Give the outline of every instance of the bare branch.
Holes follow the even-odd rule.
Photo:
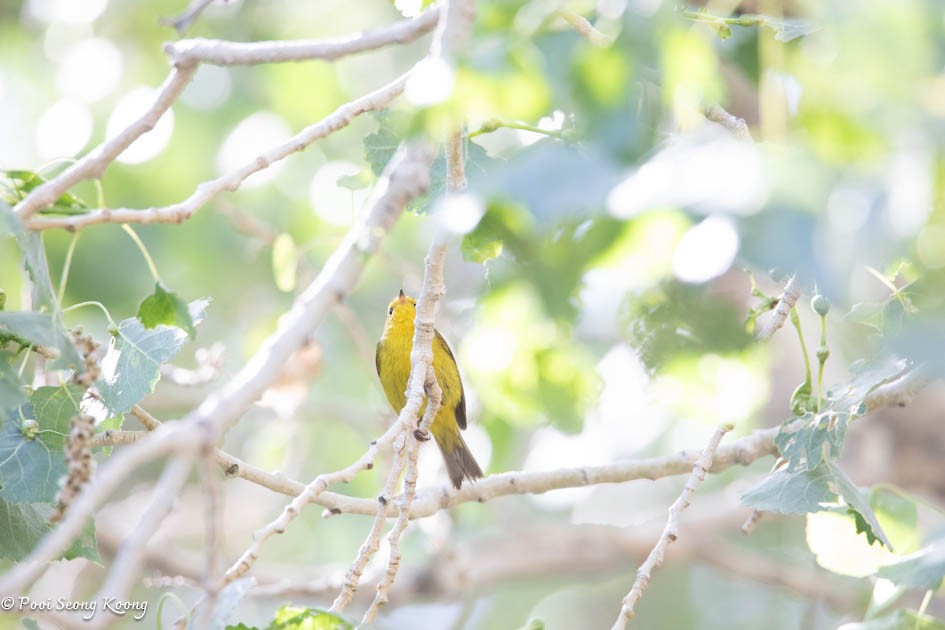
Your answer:
[[[163,19],[162,24],[174,27],[179,34],[185,32],[208,6],[212,4],[213,0],[191,0],[184,12],[175,17]]]
[[[333,473],[320,475],[303,489],[304,490],[285,507],[279,517],[255,533],[251,544],[228,570],[221,581],[225,585],[242,576],[251,568],[258,558],[262,545],[274,535],[283,533],[288,525],[300,514],[302,508],[313,501],[332,484],[351,481],[356,474],[373,466],[380,448],[392,443],[401,432],[403,427],[395,422],[382,437],[374,441],[364,454],[356,461],[347,467]]]
[[[16,214],[26,223],[36,212],[48,207],[73,186],[79,182],[87,179],[100,178],[110,164],[139,137],[154,128],[160,118],[172,105],[195,74],[196,65],[182,65],[174,67],[162,86],[155,101],[145,113],[117,135],[97,147],[88,154],[70,166],[62,173],[53,179],[37,187],[13,208]],[[35,229],[33,222],[29,221],[29,227]],[[67,224],[61,227],[71,227]]]
[[[160,479],[154,487],[151,504],[142,516],[134,530],[124,540],[115,559],[111,564],[108,578],[94,599],[99,601],[108,596],[120,601],[126,598],[132,586],[132,582],[137,577],[143,562],[143,549],[172,508],[193,465],[193,452],[175,457],[166,467]],[[107,616],[100,615],[101,622],[108,622]]]
[[[764,341],[769,339],[773,336],[775,332],[783,326],[791,310],[795,305],[801,293],[801,287],[795,276],[792,276],[787,283],[771,315],[757,333],[756,338],[760,341]]]
[[[0,593],[14,595],[22,594],[47,568],[49,562],[61,556],[75,538],[80,535],[88,520],[100,504],[126,481],[132,471],[142,465],[171,453],[181,456],[196,452],[198,444],[193,438],[190,431],[180,425],[176,424],[163,427],[143,442],[122,450],[109,459],[108,466],[103,466],[92,482],[83,488],[59,525],[43,538],[28,556],[0,578]]]
[[[704,113],[705,117],[709,120],[718,123],[734,135],[737,139],[749,142],[753,142],[748,126],[744,119],[732,115],[719,105],[715,104],[707,108]]]
[[[222,66],[249,65],[284,62],[294,62],[317,59],[329,61],[345,56],[377,49],[393,44],[404,44],[412,42],[433,29],[437,23],[440,13],[439,7],[433,7],[416,18],[404,20],[382,27],[333,39],[282,41],[264,41],[247,43],[197,38],[172,42],[165,45],[165,51],[175,64],[204,63]]]
[[[915,397],[931,380],[924,364],[915,367],[893,381],[879,386],[868,395],[865,401],[870,411],[879,408],[889,406],[904,406],[910,403]]]
[[[689,506],[690,500],[712,466],[713,456],[725,434],[732,429],[733,425],[729,424],[720,426],[713,435],[693,469],[690,477],[676,501],[669,508],[667,522],[662,534],[645,561],[638,570],[636,579],[630,591],[624,599],[621,610],[612,630],[623,630],[629,620],[633,618],[635,604],[639,600],[648,584],[653,570],[663,562],[666,547],[677,540],[680,514]]]
[[[445,292],[443,273],[446,245],[445,236],[435,237],[425,262],[425,270],[422,288],[417,300],[414,331],[411,354],[411,371],[407,389],[407,400],[395,423],[405,430],[405,454],[397,453],[388,478],[388,486],[393,490],[392,481],[399,479],[406,463],[408,467],[404,485],[405,491],[398,505],[404,522],[395,538],[397,540],[405,527],[415,490],[417,456],[421,436],[426,435],[439,408],[440,392],[432,369],[435,309],[438,301]],[[384,495],[384,501],[380,501],[372,530],[347,575],[344,587],[332,605],[332,612],[342,612],[350,601],[357,587],[363,567],[376,550],[381,528],[386,519],[388,500]],[[412,431],[427,393],[427,408],[419,427]],[[394,559],[398,551],[395,543],[387,573],[396,575],[396,563]],[[379,590],[378,596],[382,599],[387,595]]]
[[[587,39],[596,46],[603,47],[609,46],[613,42],[613,38],[606,36],[597,29],[585,18],[572,10],[566,9],[560,9],[554,12],[569,24],[574,31]]]
[[[429,337],[428,346],[430,354],[426,369],[424,388],[427,399],[427,406],[417,431],[410,433],[408,439],[406,473],[404,479],[404,491],[398,504],[398,517],[388,536],[389,554],[386,572],[376,588],[376,596],[361,620],[362,625],[372,623],[378,612],[389,600],[389,592],[396,578],[399,569],[401,556],[399,547],[400,539],[406,529],[410,519],[410,510],[415,497],[418,474],[418,455],[421,442],[419,437],[427,434],[440,408],[442,400],[442,391],[436,380],[433,364],[432,340],[434,332],[432,317],[429,329],[422,332]],[[424,279],[418,304],[430,302],[434,310],[436,303],[445,292],[443,273],[446,250],[446,235],[441,231],[434,239],[425,261]],[[464,167],[462,130],[458,128],[448,138],[445,149],[447,166],[447,197],[464,191],[467,185]],[[421,335],[421,318],[418,310],[413,349],[419,343],[428,343]],[[448,10],[452,13],[460,2],[451,0]],[[385,514],[378,514],[378,520],[385,518]],[[464,22],[470,29],[472,22]]]
[[[196,211],[223,191],[235,191],[251,175],[266,168],[296,152],[303,150],[317,140],[325,137],[347,126],[356,117],[362,114],[383,109],[402,92],[410,71],[385,86],[343,105],[322,120],[305,128],[281,145],[271,148],[237,169],[218,178],[201,183],[187,199],[172,205],[145,209],[100,209],[77,215],[56,217],[34,217],[29,223],[30,229],[39,230],[54,228],[80,229],[89,225],[101,223],[179,223],[190,218]],[[57,182],[58,177],[44,186]],[[58,195],[48,201],[54,201]]]
[[[92,448],[105,446],[133,444],[151,433],[148,431],[125,431],[110,429],[103,432],[96,434],[89,443]]]
[[[393,494],[406,460],[406,444],[408,432],[399,420],[393,426],[400,430],[393,444],[394,455],[391,468],[381,494],[377,497],[377,504],[376,515],[368,534],[360,547],[357,555],[347,571],[339,593],[332,603],[330,611],[334,613],[341,613],[351,601],[358,587],[365,567],[377,551],[380,545],[381,534],[386,520],[384,514],[389,501],[389,497]]]

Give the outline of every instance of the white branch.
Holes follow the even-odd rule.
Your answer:
[[[162,24],[173,26],[178,33],[182,33],[187,30],[200,15],[214,0],[191,0],[184,12],[175,17],[162,20]]]
[[[165,51],[175,64],[203,63],[224,66],[303,61],[317,59],[329,61],[349,55],[377,49],[393,44],[404,44],[412,42],[433,29],[439,18],[440,8],[434,7],[415,18],[404,20],[379,28],[334,39],[283,41],[264,41],[247,43],[197,38],[171,42],[165,45]]]
[[[107,465],[103,467],[92,482],[84,487],[59,525],[43,538],[30,555],[15,566],[5,575],[0,578],[0,595],[21,595],[48,567],[48,563],[60,557],[79,535],[99,505],[126,481],[134,470],[144,464],[171,453],[182,455],[196,452],[198,446],[187,427],[176,424],[162,427],[146,440],[121,451],[111,457]]]
[[[104,598],[111,597],[118,601],[125,600],[132,586],[132,582],[139,574],[144,559],[144,547],[171,510],[180,493],[193,464],[193,453],[178,456],[167,465],[164,472],[152,491],[152,501],[135,528],[123,541],[115,559],[111,564],[107,580],[93,601],[100,601]],[[99,615],[97,619],[99,627],[110,620],[107,615]]]
[[[613,42],[613,38],[603,34],[597,29],[585,18],[579,14],[569,9],[560,9],[554,12],[568,23],[575,32],[589,40],[594,46],[604,47],[608,46]]]
[[[662,534],[645,561],[638,570],[636,579],[631,589],[623,601],[620,613],[611,630],[623,630],[629,620],[633,618],[635,604],[639,600],[648,584],[653,570],[663,562],[666,548],[677,539],[680,514],[689,506],[690,500],[712,466],[713,457],[721,440],[728,431],[732,430],[733,424],[719,426],[693,468],[692,473],[678,498],[669,508],[667,522]]]
[[[753,141],[747,124],[744,119],[734,116],[717,104],[707,108],[704,114],[707,119],[721,125],[740,140],[751,142]]]
[[[407,43],[427,32],[437,23],[440,8],[434,7],[415,19],[401,21],[388,26],[345,37],[318,41],[241,43],[198,39],[169,43],[164,47],[174,67],[160,89],[155,101],[147,111],[117,135],[97,147],[53,179],[36,188],[13,208],[15,213],[33,229],[47,229],[53,227],[77,229],[93,223],[179,222],[189,217],[206,199],[193,208],[185,205],[203,197],[200,192],[206,184],[200,186],[195,194],[185,202],[164,208],[100,210],[73,217],[48,217],[32,219],[36,213],[50,206],[74,185],[84,180],[100,178],[111,163],[139,137],[153,128],[164,113],[169,109],[192,79],[201,62],[223,65],[250,64],[311,59],[330,60],[396,43]],[[208,4],[203,0],[195,0],[182,19],[194,18]],[[228,180],[224,182],[232,190],[250,174],[269,165],[252,170],[235,182]],[[269,158],[270,162],[282,158]],[[327,132],[336,130],[348,122]]]
[[[756,338],[760,341],[764,341],[770,339],[774,334],[778,330],[783,326],[791,310],[796,304],[801,292],[801,287],[795,276],[792,276],[787,283],[771,315],[757,333]]]
[[[376,515],[368,534],[360,547],[357,555],[347,571],[339,593],[331,605],[330,612],[339,614],[347,607],[354,595],[359,585],[365,567],[377,551],[380,545],[381,534],[386,520],[384,516],[389,499],[393,494],[406,460],[406,444],[408,431],[406,431],[403,424],[398,420],[391,426],[398,429],[397,437],[393,443],[393,451],[394,455],[389,473],[381,494],[377,499]]]
[[[393,442],[403,429],[398,423],[394,423],[381,438],[373,442],[368,450],[356,461],[347,467],[332,473],[320,475],[303,489],[283,510],[279,517],[254,533],[252,543],[229,569],[224,576],[222,582],[225,585],[242,576],[256,563],[263,543],[274,535],[283,533],[290,523],[298,516],[305,505],[312,502],[332,484],[351,481],[356,474],[373,466],[380,448]]]
[[[407,72],[387,85],[343,105],[320,121],[305,128],[283,143],[266,151],[237,169],[215,179],[201,183],[187,199],[168,206],[139,209],[120,208],[116,209],[100,209],[77,215],[33,217],[28,224],[31,229],[40,230],[55,228],[80,229],[86,226],[101,223],[179,223],[188,219],[205,204],[224,191],[236,191],[247,178],[296,152],[303,150],[317,140],[325,137],[349,125],[353,119],[362,114],[383,109],[402,92],[411,72]]]
[[[51,205],[74,185],[86,179],[100,178],[108,166],[112,162],[139,137],[154,128],[160,118],[172,105],[195,74],[196,65],[182,65],[174,67],[162,86],[155,101],[147,111],[117,135],[97,147],[84,157],[73,164],[57,177],[37,187],[14,207],[14,211],[24,222],[28,220],[37,212]]]

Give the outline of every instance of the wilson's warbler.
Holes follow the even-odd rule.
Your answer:
[[[437,382],[443,394],[440,408],[431,426],[431,431],[443,457],[450,478],[455,488],[460,488],[464,479],[474,480],[483,476],[480,468],[459,432],[467,426],[464,391],[456,361],[447,343],[438,331],[434,331],[433,352],[433,366]],[[387,398],[395,411],[400,412],[406,403],[406,391],[411,368],[410,356],[413,342],[416,300],[405,295],[402,291],[389,305],[387,318],[382,336],[377,345],[376,356],[377,372]],[[421,418],[427,405],[425,400],[420,411]]]

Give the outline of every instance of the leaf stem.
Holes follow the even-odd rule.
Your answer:
[[[87,306],[95,306],[101,310],[105,315],[111,327],[117,330],[118,326],[112,318],[107,308],[101,303],[97,301],[87,301],[78,303],[64,309],[63,310],[63,314]]]
[[[146,247],[140,238],[130,225],[126,224],[122,224],[123,229],[135,243],[141,252],[147,264],[155,282],[160,283],[160,277],[157,268]]]
[[[820,345],[817,354],[819,365],[818,371],[817,390],[818,411],[820,410],[821,402],[824,398],[823,393],[823,379],[824,367],[829,354],[829,349],[827,345],[826,315],[820,315],[821,325],[821,334]]]
[[[507,128],[523,130],[541,134],[565,141],[569,140],[568,135],[564,131],[544,129],[533,125],[516,121],[507,121],[496,118],[492,118],[483,122],[479,129],[468,133],[467,138],[471,139],[479,135],[493,132],[500,128]]]
[[[81,233],[80,231],[75,231],[68,247],[61,274],[57,299],[58,303],[62,304],[68,277],[75,249]]]

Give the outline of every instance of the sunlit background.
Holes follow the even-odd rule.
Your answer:
[[[454,233],[437,325],[459,357],[471,422],[465,438],[485,471],[543,470],[700,449],[719,422],[735,422],[737,436],[785,419],[791,392],[803,378],[799,345],[786,328],[769,347],[755,344],[742,324],[753,301],[746,266],[775,296],[790,273],[798,273],[805,291],[801,313],[811,349],[820,331],[806,302],[816,289],[832,300],[830,384],[846,378],[845,366],[882,348],[944,367],[945,246],[945,16],[941,3],[929,1],[745,2],[743,11],[773,13],[773,26],[721,28],[685,18],[671,1],[637,0],[572,3],[615,43],[597,48],[553,16],[550,2],[481,1],[474,40],[458,71],[429,61],[418,69],[391,115],[357,118],[349,127],[247,179],[236,194],[221,194],[183,225],[137,227],[167,285],[185,299],[213,297],[206,321],[180,363],[193,366],[195,349],[224,344],[223,382],[252,355],[362,212],[373,184],[408,123],[438,129],[445,111],[463,111],[472,132],[491,119],[522,122],[559,137],[511,127],[477,135],[467,147],[470,192],[451,207],[436,208],[435,195],[416,202],[399,222],[353,294],[315,335],[311,350],[227,436],[225,448],[257,466],[304,481],[351,463],[393,417],[375,377],[373,355],[389,299],[400,289],[417,294],[435,217]],[[149,106],[170,68],[161,44],[178,36],[161,22],[187,3],[125,0],[8,0],[0,5],[0,169],[28,169],[50,176],[122,129]],[[172,110],[116,160],[97,187],[84,182],[73,191],[90,206],[146,208],[185,200],[202,181],[232,172],[348,101],[397,77],[424,55],[429,38],[337,61],[227,68],[203,66]],[[419,569],[437,554],[476,555],[476,546],[508,529],[574,523],[636,527],[659,524],[683,481],[663,479],[506,498],[417,522],[407,533],[404,565]],[[498,580],[456,602],[393,601],[376,628],[516,628],[538,615],[552,628],[601,627],[611,622],[637,565],[632,563]],[[639,606],[639,628],[830,628],[859,617],[691,559],[669,560]],[[770,553],[786,564],[860,577],[886,560],[860,548],[838,553],[833,531],[849,532],[851,519],[830,514],[766,521],[751,539],[734,538],[746,511],[736,497],[771,466],[767,461],[709,478],[692,511],[714,520],[709,535]],[[417,14],[419,2],[228,1],[214,2],[186,35],[248,41],[341,35]],[[154,284],[136,245],[116,226],[93,226],[80,233],[63,304],[100,300],[117,320],[131,316]],[[363,516],[322,517],[310,506],[296,524],[266,545],[257,576],[310,582],[342,576],[370,524]],[[942,505],[941,430],[915,466],[932,472],[898,477],[888,458],[911,456],[896,445],[849,454],[849,473],[859,483],[898,482]],[[286,499],[236,479],[226,482],[226,562],[246,547],[253,531],[275,517]],[[201,571],[201,494],[195,485],[152,543],[187,571]],[[147,503],[153,471],[142,471],[96,520],[105,557]],[[102,575],[101,567],[75,560],[55,567],[34,592],[82,597]],[[202,400],[215,384],[192,388],[163,384],[141,404],[161,420],[177,419]],[[11,310],[23,307],[23,279],[11,240],[0,242],[0,282]],[[263,624],[283,598],[248,596],[230,621]],[[701,112],[716,103],[748,121],[754,142],[740,140]],[[448,481],[435,448],[421,451],[420,487],[439,487]],[[44,235],[55,283],[73,235],[52,230]],[[338,491],[373,498],[383,481],[383,464]],[[107,340],[106,322],[86,308],[66,315]],[[156,582],[133,593],[154,603],[166,589]],[[727,16],[740,2],[709,2],[708,12]],[[191,604],[197,591],[179,585],[171,590]],[[865,580],[854,588],[866,600],[874,586]],[[298,603],[327,605],[331,597],[299,598]],[[908,308],[894,291],[910,284]],[[168,566],[153,562],[148,571],[168,575]],[[164,612],[165,625],[182,611]]]

